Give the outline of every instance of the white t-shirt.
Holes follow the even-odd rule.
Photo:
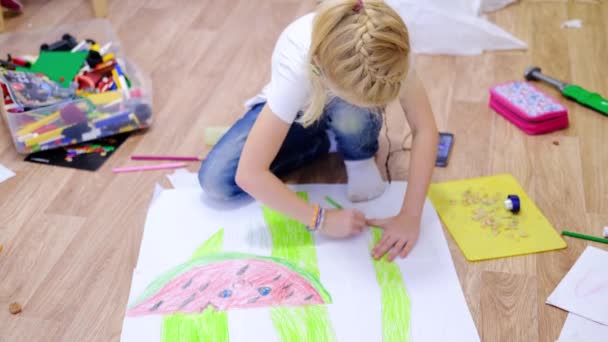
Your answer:
[[[309,71],[308,54],[311,42],[312,29],[315,13],[310,13],[297,19],[285,28],[279,37],[273,52],[271,66],[271,80],[258,95],[245,103],[246,108],[250,108],[257,104],[266,102],[272,112],[287,123],[293,123],[300,111],[304,109],[308,102],[311,90],[311,86],[309,78]],[[410,57],[410,63],[414,60]]]

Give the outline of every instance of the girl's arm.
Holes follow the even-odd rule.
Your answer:
[[[408,177],[408,185],[402,208],[397,216],[389,219],[368,221],[370,225],[376,225],[384,228],[384,233],[382,238],[375,247],[372,255],[378,259],[388,252],[388,259],[392,261],[397,256],[403,257],[407,256],[417,241],[419,235],[421,216],[435,164],[438,145],[439,135],[429,101],[425,90],[421,82],[413,71],[400,97],[400,102],[404,110],[413,135],[413,139]]]
[[[314,206],[300,198],[293,192],[278,178],[270,170],[270,165],[278,153],[289,130],[290,125],[279,118],[266,105],[258,117],[250,132],[241,155],[236,175],[236,182],[241,188],[259,201],[271,208],[295,219],[308,226],[314,214]],[[343,237],[361,232],[365,226],[365,218],[362,213],[356,210],[327,211],[323,232],[327,235],[335,237]],[[302,141],[303,145],[308,142]]]
[[[400,99],[401,104],[404,110],[409,124],[412,131],[413,140],[412,144],[410,166],[408,176],[408,186],[400,215],[416,217],[420,219],[435,165],[438,147],[439,135],[432,110],[425,90],[422,83],[414,72],[411,83],[403,93]]]

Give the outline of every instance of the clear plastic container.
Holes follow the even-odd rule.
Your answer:
[[[61,39],[67,33],[75,37],[79,42],[90,38],[102,46],[108,43],[112,43],[108,51],[114,54],[115,60],[120,66],[130,87],[102,93],[107,96],[81,94],[65,101],[48,106],[25,110],[10,108],[0,98],[0,111],[7,123],[11,137],[19,153],[25,154],[64,146],[149,127],[152,122],[152,96],[150,79],[123,55],[120,42],[115,34],[109,21],[102,19],[96,19],[73,24],[65,25],[43,30],[15,32],[0,35],[0,51],[16,56],[37,56],[43,43],[51,44]]]

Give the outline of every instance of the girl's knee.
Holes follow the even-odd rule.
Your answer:
[[[341,135],[350,136],[373,135],[379,132],[382,124],[381,115],[369,109],[356,106],[348,103],[340,99],[336,99],[332,104],[330,110],[330,126],[336,133]]]

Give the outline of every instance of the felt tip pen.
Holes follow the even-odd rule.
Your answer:
[[[128,90],[129,88],[126,78],[122,69],[119,63],[116,63],[115,69],[114,69],[118,75],[118,78],[120,86],[124,91],[125,96],[127,99],[131,97]]]
[[[325,196],[326,201],[331,204],[334,208],[339,209],[343,209],[343,207],[330,197],[329,196]]]
[[[586,240],[603,243],[608,244],[608,239],[603,238],[594,236],[587,235],[579,233],[568,231],[562,231],[562,235],[573,237]]]

